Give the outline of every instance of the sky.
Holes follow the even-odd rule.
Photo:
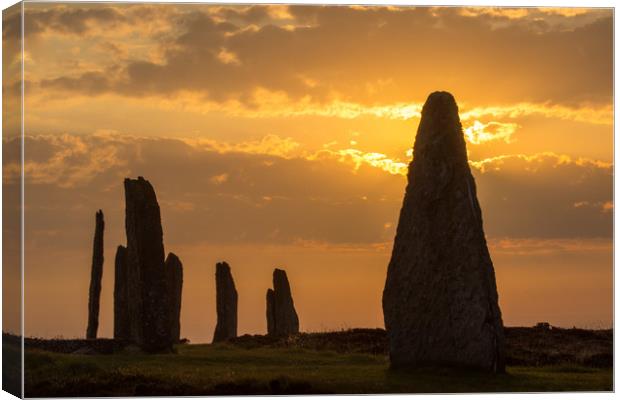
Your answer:
[[[266,332],[265,297],[274,267],[287,270],[302,331],[383,326],[381,298],[421,108],[430,92],[446,89],[457,98],[471,166],[477,185],[489,248],[494,263],[504,325],[526,327],[545,320],[555,326],[596,328],[612,326],[613,126],[613,18],[612,9],[238,5],[25,3],[24,54],[19,52],[19,12],[3,14],[3,105],[4,193],[18,189],[19,163],[11,154],[18,150],[21,59],[24,63],[25,201],[25,332],[27,336],[79,337],[85,334],[95,212],[102,208],[106,223],[100,336],[112,336],[113,276],[115,247],[125,243],[123,178],[145,176],[155,187],[161,209],[165,251],[177,254],[185,266],[180,333],[194,342],[210,342],[215,324],[215,263],[228,261],[239,293],[239,334]],[[4,226],[7,244],[18,230],[16,222]],[[4,314],[5,331],[15,326],[18,317]],[[10,202],[3,207],[6,215],[16,210]],[[19,278],[9,272],[7,283]]]

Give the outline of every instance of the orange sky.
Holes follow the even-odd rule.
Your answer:
[[[95,210],[103,208],[106,220],[105,255],[100,334],[112,335],[113,260],[116,246],[124,243],[122,178],[143,175],[154,184],[161,207],[166,251],[174,251],[185,265],[185,281],[182,310],[182,335],[194,341],[210,341],[215,323],[214,269],[216,261],[229,261],[239,292],[239,333],[265,332],[264,295],[276,266],[287,270],[303,331],[383,326],[380,300],[421,105],[432,90],[449,90],[457,99],[497,277],[505,325],[531,325],[542,320],[561,326],[609,327],[612,322],[612,183],[613,133],[612,11],[608,9],[536,9],[373,7],[146,5],[26,3],[24,48],[26,193],[25,325],[26,335],[71,337],[84,335]],[[6,12],[3,21],[4,102],[5,194],[15,192],[18,170],[6,152],[17,148],[20,52],[18,14]],[[16,326],[16,317],[5,314],[4,327]],[[5,234],[16,231],[12,224],[5,224]]]

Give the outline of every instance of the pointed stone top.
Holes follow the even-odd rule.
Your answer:
[[[222,270],[226,270],[230,271],[230,267],[228,263],[224,261],[220,262],[217,262],[216,265],[216,270],[218,271]]]
[[[127,184],[129,182],[138,182],[142,184],[145,183],[149,184],[151,183],[142,176],[139,176],[135,179],[133,179],[128,177],[124,179],[125,184]]]
[[[290,296],[291,290],[286,271],[285,270],[276,268],[273,273],[273,287],[275,292],[279,292],[281,291],[289,296]]]
[[[175,254],[171,252],[170,252],[167,257],[166,259],[166,263],[170,263],[172,262],[176,264],[181,264],[181,262],[178,256]]]
[[[458,113],[458,107],[454,98],[449,92],[437,91],[429,95],[422,109],[421,118],[415,140],[413,160],[418,164],[427,160],[442,160],[452,163],[467,163],[466,145]]]
[[[437,91],[430,94],[427,99],[425,103],[424,108],[427,113],[432,111],[437,110],[441,112],[452,112],[457,111],[458,113],[458,108],[455,100],[452,94],[448,92],[444,91]]]
[[[124,183],[126,199],[130,197],[132,198],[145,200],[148,199],[148,201],[157,202],[156,197],[155,191],[151,183],[147,180],[146,180],[141,176],[136,179],[125,178]]]
[[[273,279],[274,289],[284,286],[288,287],[289,285],[287,274],[285,270],[277,268],[275,268],[273,274]]]

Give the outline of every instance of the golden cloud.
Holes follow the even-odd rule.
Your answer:
[[[595,12],[595,9],[589,8],[584,8],[540,7],[542,8],[524,7],[464,7],[459,9],[459,15],[467,17],[489,16],[496,17],[502,17],[511,20],[515,20],[534,17],[541,17],[547,15],[555,15],[565,17],[573,17],[590,13]]]
[[[141,159],[141,145],[135,146],[132,154],[120,154],[123,145],[132,141],[139,142],[141,138],[109,132],[101,132],[96,135],[82,137],[74,135],[26,137],[27,142],[41,140],[48,142],[51,153],[42,158],[25,160],[24,171],[27,180],[32,183],[56,184],[60,187],[71,187],[91,181],[94,177],[113,168],[124,168],[128,162],[126,158]],[[230,143],[207,139],[190,139],[142,138],[146,142],[174,140],[199,150],[221,153],[240,153],[265,155],[287,159],[301,159],[309,161],[332,160],[351,166],[355,172],[363,166],[374,168],[393,175],[407,176],[411,152],[406,153],[409,159],[403,160],[391,158],[384,153],[368,151],[353,148],[335,149],[330,146],[317,150],[302,149],[300,144],[289,137],[284,138],[271,134],[260,139],[236,143]],[[495,171],[511,171],[535,173],[539,170],[571,165],[591,169],[611,170],[613,164],[585,158],[573,158],[567,155],[550,152],[530,154],[515,154],[501,155],[480,160],[469,160],[470,166],[482,174]],[[600,201],[596,203],[580,202],[577,198],[574,202],[574,208],[587,207],[595,207],[604,212],[613,211],[613,203],[609,201]],[[3,176],[5,180],[19,179],[20,174],[20,165],[14,162],[5,166]],[[228,173],[220,173],[210,177],[209,181],[217,186],[227,182],[229,178]],[[479,134],[475,140],[482,141],[485,136]]]
[[[115,167],[124,167],[128,162],[118,155],[118,148],[115,144],[88,140],[79,136],[71,135],[64,135],[58,136],[48,135],[28,139],[46,141],[54,151],[46,160],[26,159],[23,166],[23,173],[27,183],[53,184],[66,188],[91,181],[98,174]],[[20,178],[21,168],[19,163],[11,163],[3,167],[3,180],[10,182]]]
[[[185,143],[194,147],[224,153],[238,152],[243,153],[269,155],[285,158],[291,158],[299,154],[297,151],[301,145],[290,137],[282,138],[277,135],[271,134],[265,136],[261,139],[236,143],[230,143],[209,139],[179,139]]]
[[[214,111],[234,117],[255,118],[281,118],[306,116],[331,117],[346,119],[353,119],[366,116],[396,120],[408,120],[421,117],[423,103],[416,102],[367,105],[360,103],[339,100],[337,99],[322,103],[314,101],[308,96],[298,100],[291,99],[285,92],[271,91],[262,88],[254,90],[250,103],[254,105],[250,107],[238,101],[216,102],[205,102],[204,97],[196,93],[184,92],[173,98],[150,98],[164,109],[181,109],[205,114]],[[470,107],[466,105],[460,107],[460,117],[465,128],[472,126],[478,121],[494,119],[486,123],[488,128],[493,126],[502,130],[512,129],[513,132],[518,127],[514,124],[496,122],[497,119],[515,119],[521,117],[535,116],[595,124],[609,125],[613,124],[613,107],[609,105],[594,106],[586,105],[571,107],[557,104],[521,102],[513,104]],[[303,76],[304,82],[314,82]]]
[[[532,115],[581,122],[609,125],[613,124],[613,109],[612,105],[595,107],[591,106],[571,107],[546,103],[534,103],[523,102],[511,105],[476,107],[460,112],[461,119],[466,121],[485,117],[502,118],[515,118]]]
[[[516,239],[518,238],[490,238],[488,242],[490,250],[495,254],[523,255],[527,256],[536,255],[547,255],[561,253],[594,253],[604,251],[610,251],[613,247],[613,241],[605,238],[592,238],[587,240],[579,239],[568,239],[528,238]]]
[[[491,171],[499,171],[511,163],[518,161],[525,162],[525,170],[531,172],[535,172],[543,166],[547,166],[556,167],[562,165],[572,164],[583,167],[588,166],[603,169],[611,169],[612,164],[596,160],[581,158],[574,159],[567,155],[552,153],[554,152],[543,152],[530,155],[521,154],[501,155],[477,161],[469,160],[470,165],[483,173]]]
[[[351,164],[356,171],[363,165],[374,167],[394,175],[407,175],[408,163],[390,159],[385,154],[374,152],[366,152],[356,149],[348,149],[335,150],[325,149],[321,150],[305,158],[309,160],[315,160],[323,158],[334,158],[341,162]]]
[[[472,124],[463,129],[464,134],[467,141],[472,144],[480,144],[491,141],[502,140],[507,143],[510,143],[512,135],[519,126],[515,123],[507,123],[495,122],[483,123],[475,119]]]
[[[612,201],[599,201],[593,202],[583,200],[585,201],[580,201],[573,203],[573,207],[581,209],[586,208],[598,209],[603,213],[607,213],[612,212],[614,207]]]

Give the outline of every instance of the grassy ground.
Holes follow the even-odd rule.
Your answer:
[[[422,369],[395,372],[389,370],[387,357],[382,354],[358,353],[343,353],[327,350],[316,350],[301,348],[262,347],[250,348],[230,344],[218,345],[186,345],[178,345],[176,354],[146,355],[130,348],[114,354],[106,355],[60,354],[29,348],[26,353],[26,396],[88,396],[258,394],[363,393],[405,393],[513,391],[537,392],[542,391],[611,391],[613,375],[611,368],[597,368],[574,365],[560,365],[537,367],[512,366],[506,374],[498,375],[443,369]]]

